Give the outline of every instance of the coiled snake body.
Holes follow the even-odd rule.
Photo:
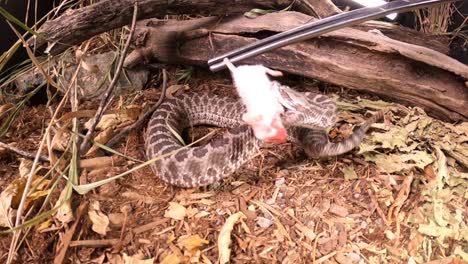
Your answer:
[[[165,101],[153,114],[148,124],[145,139],[146,157],[150,159],[176,151],[183,146],[170,130],[172,129],[180,135],[184,128],[202,124],[230,128],[223,136],[215,139],[206,145],[182,149],[174,154],[158,160],[151,164],[151,168],[161,179],[170,184],[183,187],[195,187],[208,185],[230,175],[257,153],[262,142],[255,137],[252,129],[242,121],[242,115],[246,109],[239,99],[205,93],[185,93],[172,99]],[[284,123],[287,127],[289,139],[302,145],[309,157],[319,157],[339,155],[348,151],[359,145],[370,125],[382,117],[382,113],[376,114],[359,127],[349,138],[337,143],[330,143],[325,128],[333,126],[337,118],[335,103],[324,95],[307,93],[301,95],[287,87],[279,89],[284,98],[299,111],[286,110],[282,118]]]

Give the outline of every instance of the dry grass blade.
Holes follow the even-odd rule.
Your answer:
[[[447,32],[450,21],[451,16],[454,11],[454,3],[446,3],[439,6],[429,8],[426,10],[419,10],[415,11],[416,16],[420,26],[422,32],[433,34],[439,34]]]

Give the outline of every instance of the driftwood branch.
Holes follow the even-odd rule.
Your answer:
[[[459,121],[468,121],[468,89],[465,82],[468,77],[468,66],[461,63],[434,49],[444,51],[440,44],[435,44],[422,34],[407,35],[406,43],[388,36],[392,35],[404,38],[404,34],[389,34],[362,25],[358,28],[347,28],[328,33],[321,37],[287,46],[241,62],[245,64],[259,63],[286,72],[320,80],[326,82],[372,93],[392,99],[396,101],[422,107],[431,115],[444,120]],[[217,21],[212,25],[205,27],[210,34],[196,34],[191,38],[184,38],[183,28],[193,28],[194,23],[206,23],[210,18],[186,21],[170,22],[162,26],[140,26],[140,33],[144,32],[146,43],[141,49],[146,49],[146,58],[151,55],[162,62],[191,64],[205,67],[208,59],[255,41],[254,35],[260,32],[263,38],[267,32],[274,33],[295,27],[313,19],[306,15],[295,12],[281,12],[264,15],[253,20],[241,17],[227,21]],[[137,49],[126,58],[134,64],[140,49]],[[394,26],[386,31],[398,31],[399,27]],[[177,37],[167,32],[178,32]],[[171,36],[165,40],[163,36]],[[197,32],[204,32],[201,28]]]
[[[42,25],[38,32],[45,38],[35,36],[28,40],[28,45],[40,47],[49,42],[53,44],[50,48],[49,54],[57,54],[69,47],[80,43],[98,34],[127,25],[131,22],[133,7],[133,0],[104,0],[95,4],[74,10],[69,10],[59,17],[53,20],[48,21]],[[188,14],[197,14],[201,15],[206,14],[215,15],[236,14],[245,12],[252,8],[279,9],[288,6],[293,0],[244,0],[230,1],[227,5],[225,0],[175,0],[171,1],[163,0],[139,0],[138,3],[141,11],[138,15],[138,20],[156,17],[163,17],[167,15]]]

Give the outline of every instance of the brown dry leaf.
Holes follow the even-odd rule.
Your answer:
[[[397,218],[401,208],[406,200],[407,200],[410,193],[411,187],[411,183],[413,182],[414,176],[412,172],[410,175],[406,177],[404,181],[401,185],[400,191],[399,191],[397,196],[394,202],[391,206],[388,211],[388,215],[387,219],[390,223],[392,220]]]
[[[203,261],[202,263],[207,264],[212,264],[212,263],[206,255],[202,254],[201,256]]]
[[[203,239],[198,236],[200,235],[194,235],[192,236],[182,236],[178,239],[177,243],[179,247],[185,249],[184,252],[184,256],[188,257],[189,258],[191,263],[199,263],[200,261],[201,252],[200,248],[204,245],[209,244],[209,241]]]
[[[62,152],[66,150],[68,143],[70,139],[71,135],[69,132],[62,129],[58,129],[52,140],[52,148],[53,150],[62,151]]]
[[[165,257],[164,258],[161,262],[161,264],[177,264],[181,263],[181,261],[180,257],[176,254],[173,253],[173,254],[168,255]]]
[[[141,106],[131,105],[126,108],[121,110],[116,113],[108,114],[103,115],[96,127],[97,130],[104,130],[108,128],[113,128],[123,123],[130,122],[134,122],[138,117],[141,110]],[[90,129],[93,119],[91,119],[83,125],[86,129]]]
[[[99,72],[99,68],[97,64],[91,64],[87,62],[85,62],[84,59],[81,63],[81,67],[85,70],[90,73],[92,73],[94,74]]]
[[[99,234],[103,235],[107,235],[106,234],[109,229],[109,218],[100,210],[100,206],[99,201],[95,200],[90,203],[90,204],[88,212],[88,215],[92,223],[92,230]]]
[[[199,211],[198,208],[190,206],[189,206],[186,211],[188,219],[189,218],[191,218],[198,214]]]
[[[389,149],[402,148],[407,146],[406,141],[407,143],[408,137],[408,132],[406,128],[398,127],[394,126],[396,127],[392,127],[389,131],[383,133],[379,133],[375,132],[371,134],[370,138],[372,138],[372,141],[381,144],[381,148]]]
[[[143,254],[136,254],[132,256],[129,256],[125,253],[123,253],[123,260],[124,264],[153,264],[154,262],[154,258],[146,259],[142,259],[144,258]]]
[[[185,84],[186,85],[175,84],[170,86],[166,89],[166,93],[165,96],[170,99],[173,98],[176,93],[181,90],[188,90],[189,88],[189,86]]]
[[[229,247],[231,242],[231,234],[234,224],[238,222],[241,219],[247,217],[241,212],[237,212],[229,217],[226,221],[226,222],[222,227],[219,234],[218,239],[219,264],[224,264],[230,261],[230,249]]]
[[[18,208],[19,205],[22,197],[26,182],[26,178],[22,177],[22,178],[17,179],[10,183],[7,188],[9,188],[10,186],[14,186],[14,187],[10,187],[14,189],[15,190],[15,194],[12,198],[11,203],[11,207],[15,209]]]
[[[73,212],[71,206],[71,201],[72,200],[68,199],[60,205],[65,198],[69,190],[65,187],[61,192],[60,197],[57,201],[55,207],[60,206],[57,211],[55,215],[55,218],[59,221],[64,224],[69,223],[74,220],[74,217]]]
[[[424,240],[424,238],[419,232],[415,231],[416,233],[409,243],[408,244],[407,248],[410,256],[416,256],[418,248]]]
[[[21,161],[19,167],[19,173],[20,177],[25,178],[27,178],[29,175],[32,167],[33,161],[28,159],[24,159],[22,158],[19,160]]]
[[[40,232],[44,230],[49,228],[52,224],[52,219],[49,219],[39,224],[36,228],[37,231]]]
[[[435,173],[433,164],[430,164],[424,167],[424,169],[425,179],[426,177],[427,182],[430,182],[436,179],[437,177],[436,173]]]
[[[344,175],[344,179],[347,181],[357,179],[358,177],[357,173],[356,173],[353,165],[352,164],[348,166],[343,166],[345,167],[341,168],[340,169]]]
[[[206,211],[201,211],[199,212],[192,217],[197,218],[202,218],[207,216],[211,214],[210,213]]]
[[[115,134],[115,133],[114,129],[109,127],[98,134],[94,139],[95,142],[105,145]],[[99,149],[99,147],[95,145],[93,145],[85,155],[85,157],[89,157],[94,156]]]
[[[169,202],[169,206],[167,210],[165,212],[164,217],[169,218],[171,218],[177,220],[183,220],[187,214],[186,209],[186,208],[178,203],[174,202]]]
[[[204,245],[209,244],[209,241],[207,240],[202,239],[199,235],[193,235],[191,236],[182,236],[178,239],[177,243],[179,247],[183,248],[189,251],[193,251],[198,250]]]
[[[422,169],[429,164],[433,162],[433,159],[431,155],[424,151],[413,151],[412,153],[406,154],[390,154],[386,155],[380,154],[375,156],[375,163],[382,169],[388,173],[402,172],[403,171],[410,170],[415,167]]]
[[[6,227],[11,228],[13,227],[12,218],[13,214],[13,210],[11,207],[12,202],[14,195],[15,197],[18,193],[18,185],[13,183],[9,184],[5,189],[0,195],[0,226],[2,227]]]

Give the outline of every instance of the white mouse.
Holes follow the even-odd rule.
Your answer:
[[[280,115],[283,111],[283,107],[279,101],[279,93],[275,84],[274,86],[268,76],[283,76],[282,72],[270,69],[261,65],[244,65],[236,67],[225,57],[224,62],[230,71],[237,91],[246,108],[246,112],[243,116],[243,121],[250,125],[254,131],[256,137],[267,142],[276,142],[278,143],[285,142],[287,138],[287,133],[281,121]]]

